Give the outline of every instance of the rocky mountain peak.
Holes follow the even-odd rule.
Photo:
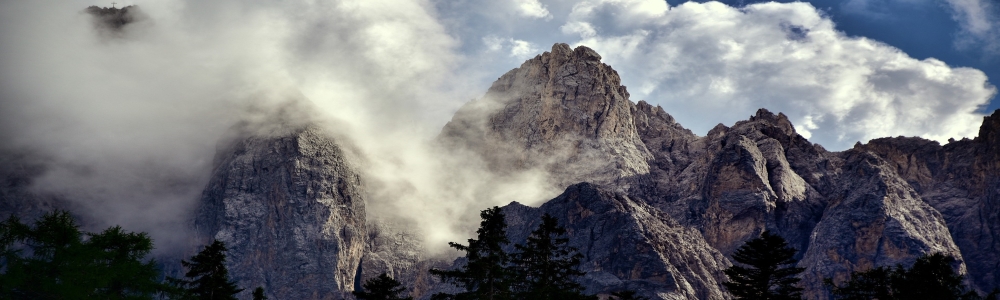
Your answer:
[[[531,59],[500,77],[482,98],[469,103],[460,109],[443,130],[440,139],[450,146],[466,148],[478,153],[495,169],[503,171],[514,171],[536,167],[546,168],[552,173],[555,183],[562,186],[581,181],[608,183],[650,172],[647,162],[652,156],[640,138],[633,117],[635,105],[628,99],[629,95],[616,71],[609,66],[600,62],[601,56],[591,49],[582,46],[572,49],[566,44],[555,44],[550,52],[546,52]],[[576,166],[569,171],[565,166]]]
[[[762,122],[778,128],[782,130],[785,134],[790,135],[796,134],[794,127],[787,117],[787,116],[780,112],[776,115],[768,110],[764,108],[760,108],[750,119],[751,122],[754,121]]]

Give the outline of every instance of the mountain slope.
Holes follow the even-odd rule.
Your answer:
[[[584,256],[580,270],[587,273],[581,280],[589,293],[606,295],[614,291],[628,289],[639,291],[639,295],[664,299],[727,299],[720,285],[725,276],[720,271],[731,264],[723,255],[709,246],[698,231],[681,226],[666,215],[642,202],[630,199],[627,195],[609,191],[588,182],[569,186],[563,194],[547,202],[538,208],[533,208],[514,203],[504,207],[509,226],[508,233],[512,242],[522,244],[539,223],[541,215],[547,213],[559,219],[566,228],[570,246],[578,248]]]
[[[924,200],[942,214],[954,240],[968,264],[969,277],[981,290],[987,291],[1000,286],[1000,109],[989,116],[985,117],[977,138],[970,140],[953,141],[943,146],[936,142],[914,137],[881,138],[857,147],[878,155],[917,191]]]

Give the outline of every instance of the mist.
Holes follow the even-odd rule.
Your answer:
[[[344,3],[213,1],[135,1],[148,18],[126,26],[121,33],[106,35],[80,7],[60,1],[6,2],[0,14],[0,67],[0,91],[4,148],[33,152],[48,159],[44,173],[32,183],[33,191],[65,197],[99,228],[119,224],[129,230],[150,232],[160,251],[170,251],[190,234],[186,228],[209,176],[217,144],[231,126],[241,121],[259,122],[290,101],[305,99],[314,110],[294,117],[322,125],[362,154],[361,170],[370,183],[369,213],[383,220],[408,223],[426,236],[426,244],[433,253],[468,235],[480,209],[513,201],[536,204],[556,194],[540,172],[496,176],[487,173],[470,157],[446,155],[430,143],[460,104],[485,90],[473,83],[476,76],[455,68],[464,58],[456,52],[457,43],[433,18],[429,6],[422,2],[368,1]]]
[[[311,109],[295,118],[323,125],[346,147],[356,149],[369,186],[368,213],[378,219],[404,223],[420,232],[429,253],[443,253],[449,241],[464,241],[474,229],[480,209],[515,201],[535,206],[561,192],[540,169],[494,175],[476,155],[439,149],[432,144],[442,127],[465,102],[483,96],[491,81],[557,42],[591,46],[621,74],[635,101],[642,99],[662,106],[682,123],[701,135],[717,123],[731,124],[764,107],[787,114],[803,135],[836,151],[872,137],[905,134],[939,139],[974,136],[982,115],[976,111],[997,93],[980,70],[952,67],[934,59],[916,60],[889,45],[837,33],[833,22],[808,4],[766,4],[738,10],[715,2],[667,7],[663,1],[515,1],[483,4],[459,1],[242,1],[148,0],[124,1],[116,6],[137,4],[147,17],[109,36],[82,9],[105,2],[3,0],[0,8],[0,148],[31,152],[46,159],[45,172],[33,181],[33,191],[59,195],[71,201],[98,228],[121,224],[126,230],[150,232],[160,252],[185,245],[190,218],[211,172],[216,147],[229,128],[241,121],[259,122],[294,101],[305,101]],[[800,35],[788,34],[795,25]]]

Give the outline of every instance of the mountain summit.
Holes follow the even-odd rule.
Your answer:
[[[611,67],[600,62],[601,56],[591,49],[583,46],[572,49],[566,44],[555,44],[550,52],[546,52],[531,59],[500,77],[482,98],[464,105],[444,128],[440,137],[450,146],[468,148],[482,155],[495,170],[510,171],[536,167],[544,168],[552,174],[554,182],[562,186],[585,180],[610,183],[650,172],[647,162],[653,157],[640,138],[633,119],[636,108],[629,98],[626,88],[620,84],[620,77]]]

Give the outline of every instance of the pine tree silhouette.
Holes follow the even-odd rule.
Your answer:
[[[182,260],[182,265],[189,270],[184,276],[189,279],[172,280],[182,288],[183,299],[211,300],[236,300],[235,295],[243,290],[239,288],[235,282],[230,279],[225,263],[227,249],[223,242],[216,240],[211,244],[207,246],[189,261]]]
[[[518,252],[513,254],[513,260],[521,283],[518,288],[518,296],[522,299],[592,299],[582,294],[583,287],[574,279],[585,274],[577,269],[583,256],[574,248],[569,246],[565,228],[558,225],[558,220],[547,213],[540,217],[542,221],[538,228],[528,237],[525,245],[514,245]]]
[[[431,299],[453,299],[462,300],[469,299],[496,300],[515,299],[512,290],[515,279],[513,271],[510,266],[511,258],[504,250],[504,246],[510,243],[506,235],[506,223],[504,214],[499,207],[494,207],[481,212],[481,225],[477,232],[477,239],[469,239],[467,245],[450,242],[451,247],[466,253],[467,263],[458,269],[452,270],[431,269],[430,273],[438,277],[443,281],[464,288],[466,292],[454,294],[441,293],[433,295]]]
[[[783,238],[768,231],[764,231],[760,237],[748,241],[738,249],[732,258],[738,263],[723,271],[730,280],[722,284],[738,299],[751,299],[772,300],[801,299],[802,288],[794,286],[801,279],[794,277],[805,269],[795,267],[796,261],[793,257],[796,251],[794,248],[789,247]]]
[[[363,285],[364,291],[357,291],[351,292],[360,300],[412,300],[412,297],[402,297],[406,289],[401,283],[388,276],[385,272],[384,272],[377,277],[369,279]]]

